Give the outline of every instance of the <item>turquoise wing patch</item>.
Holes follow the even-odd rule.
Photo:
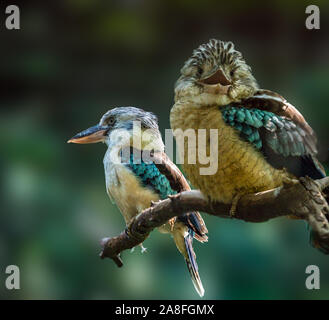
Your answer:
[[[221,109],[223,118],[226,124],[231,126],[240,132],[241,138],[251,143],[258,149],[270,148],[272,150],[277,154],[284,157],[293,156],[302,156],[309,153],[309,148],[307,146],[309,145],[308,136],[302,128],[286,117],[279,116],[271,112],[254,108],[250,109],[242,106],[237,107],[229,105]]]
[[[227,106],[222,109],[222,113],[225,123],[231,126],[240,132],[240,136],[245,140],[253,144],[257,149],[261,149],[263,144],[260,136],[259,129],[265,126],[269,121],[272,117],[276,117],[273,113],[256,109],[249,109],[238,107],[231,106]]]
[[[168,197],[168,195],[176,194],[177,192],[172,189],[168,180],[165,175],[161,174],[159,170],[153,162],[146,162],[142,159],[140,157],[136,158],[132,152],[128,163],[126,164],[135,175],[139,177],[141,181],[144,186],[150,188],[157,193],[158,193],[161,199],[164,199]]]

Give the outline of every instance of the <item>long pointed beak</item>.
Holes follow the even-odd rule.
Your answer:
[[[84,144],[101,142],[105,140],[106,136],[106,132],[108,129],[108,127],[97,125],[94,126],[89,128],[79,133],[67,141],[67,143],[71,143]]]

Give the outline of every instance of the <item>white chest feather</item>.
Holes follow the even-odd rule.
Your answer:
[[[159,196],[150,189],[143,186],[142,185],[138,177],[135,176],[133,172],[122,163],[114,163],[110,157],[109,149],[104,156],[104,164],[106,187],[107,192],[112,201],[114,201],[120,210],[127,224],[133,216],[135,216],[144,209],[150,207],[151,201],[155,201],[159,200]]]

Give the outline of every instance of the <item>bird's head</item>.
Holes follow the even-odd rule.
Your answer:
[[[187,101],[202,105],[226,105],[232,102],[238,102],[253,95],[258,88],[257,82],[253,76],[250,68],[245,61],[241,53],[235,49],[233,42],[226,42],[214,39],[211,39],[209,42],[200,46],[194,50],[192,55],[185,63],[181,71],[181,76],[177,81],[175,87],[175,101]]]
[[[98,124],[87,129],[79,133],[70,139],[67,143],[75,143],[82,144],[102,142],[106,143],[110,147],[114,146],[123,147],[138,143],[140,145],[134,147],[156,149],[161,149],[163,144],[159,130],[157,117],[154,114],[135,107],[117,107],[106,112],[101,118]]]

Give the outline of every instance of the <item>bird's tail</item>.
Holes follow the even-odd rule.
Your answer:
[[[192,245],[193,243],[194,231],[190,229],[189,230],[185,235],[184,238],[185,247],[187,252],[187,258],[185,258],[190,275],[194,286],[200,297],[203,297],[205,291],[202,284],[200,276],[198,270],[198,266],[196,260],[196,256]]]
[[[193,239],[195,235],[194,231],[190,228],[180,221],[176,220],[172,230],[172,234],[177,248],[184,257],[194,286],[199,295],[203,297],[205,291],[202,284],[198,270],[198,266],[196,260],[196,255],[193,249]]]

